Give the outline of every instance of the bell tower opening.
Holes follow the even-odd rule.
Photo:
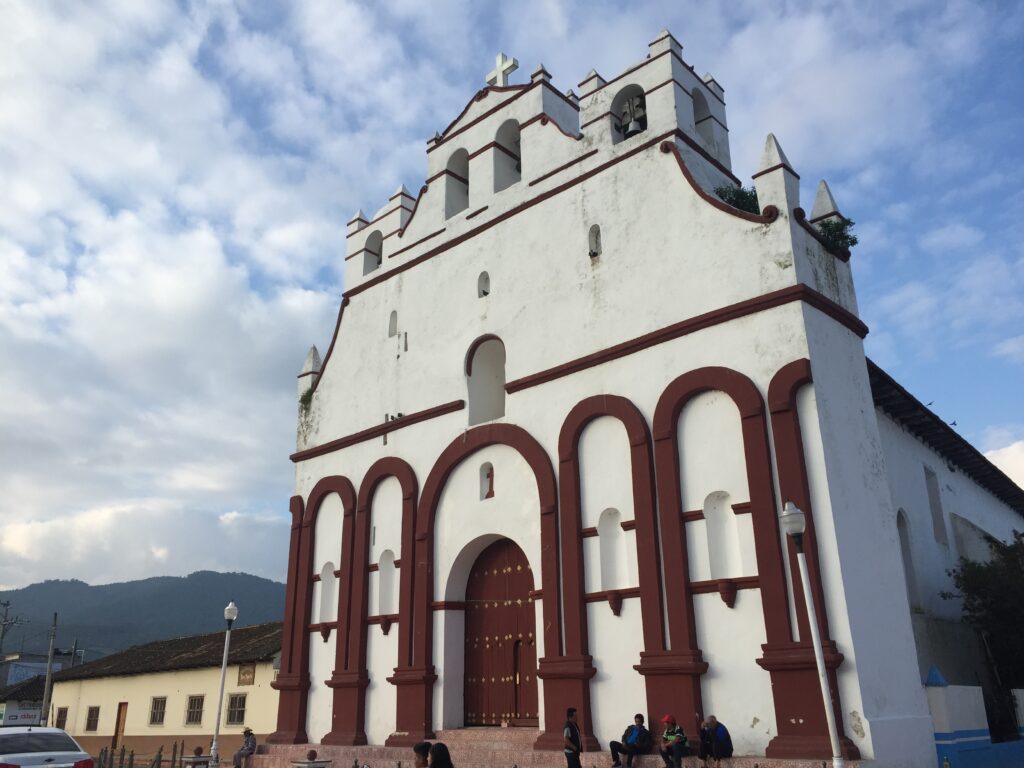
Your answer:
[[[612,139],[615,144],[646,131],[648,125],[645,93],[642,87],[634,84],[624,87],[615,97],[610,110],[612,118],[613,132]]]

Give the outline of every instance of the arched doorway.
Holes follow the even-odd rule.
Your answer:
[[[538,723],[537,654],[534,604],[530,594],[534,587],[533,577],[525,553],[510,539],[501,539],[486,547],[477,558],[471,570],[466,590],[464,700],[466,726],[497,726],[506,721],[511,725],[536,727]]]

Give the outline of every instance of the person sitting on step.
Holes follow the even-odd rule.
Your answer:
[[[246,758],[256,752],[256,739],[250,727],[243,728],[243,744],[241,748],[233,754],[233,764],[234,768],[242,768]]]
[[[677,725],[675,717],[670,714],[665,714],[661,721],[665,727],[660,740],[660,753],[666,768],[681,768],[682,758],[689,754],[688,740],[682,728]]]
[[[622,736],[622,741],[611,741],[609,747],[611,752],[613,768],[618,768],[621,764],[619,756],[623,753],[626,757],[625,764],[627,768],[631,768],[634,756],[648,752],[652,744],[652,738],[650,732],[644,727],[644,715],[639,713],[634,716],[634,723],[626,728]]]
[[[717,763],[720,759],[731,757],[733,753],[733,747],[729,731],[723,724],[719,723],[714,715],[709,715],[702,724],[700,732],[700,750],[699,755],[706,765],[710,758]]]

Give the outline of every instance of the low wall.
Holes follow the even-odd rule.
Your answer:
[[[204,754],[209,753],[213,733],[192,732],[187,733],[169,734],[157,736],[148,735],[142,736],[125,735],[121,741],[127,751],[134,751],[136,756],[135,765],[139,765],[138,757],[152,757],[162,745],[164,758],[169,761],[174,742],[180,743],[184,740],[186,755],[192,755],[194,747],[202,747]],[[112,734],[87,736],[79,735],[74,737],[86,752],[96,757],[102,749],[111,747]],[[242,746],[243,738],[240,734],[220,734],[219,739],[219,751],[222,757],[230,757]],[[265,743],[266,735],[257,734],[257,745]]]
[[[982,689],[974,686],[927,686],[926,691],[935,730],[937,765],[941,768],[1009,768],[1017,766],[1024,768],[1024,740],[992,744],[989,732]],[[1017,696],[1018,723],[1021,721],[1024,696]]]

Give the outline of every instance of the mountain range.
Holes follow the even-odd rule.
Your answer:
[[[155,577],[127,582],[92,586],[77,580],[51,580],[0,593],[0,602],[10,602],[9,618],[19,617],[24,623],[10,626],[4,638],[2,650],[5,654],[20,651],[45,654],[54,611],[58,614],[56,648],[67,650],[76,642],[86,661],[144,642],[216,631],[224,627],[223,609],[232,599],[240,609],[236,627],[283,620],[285,584],[248,574],[199,571],[183,577]]]

